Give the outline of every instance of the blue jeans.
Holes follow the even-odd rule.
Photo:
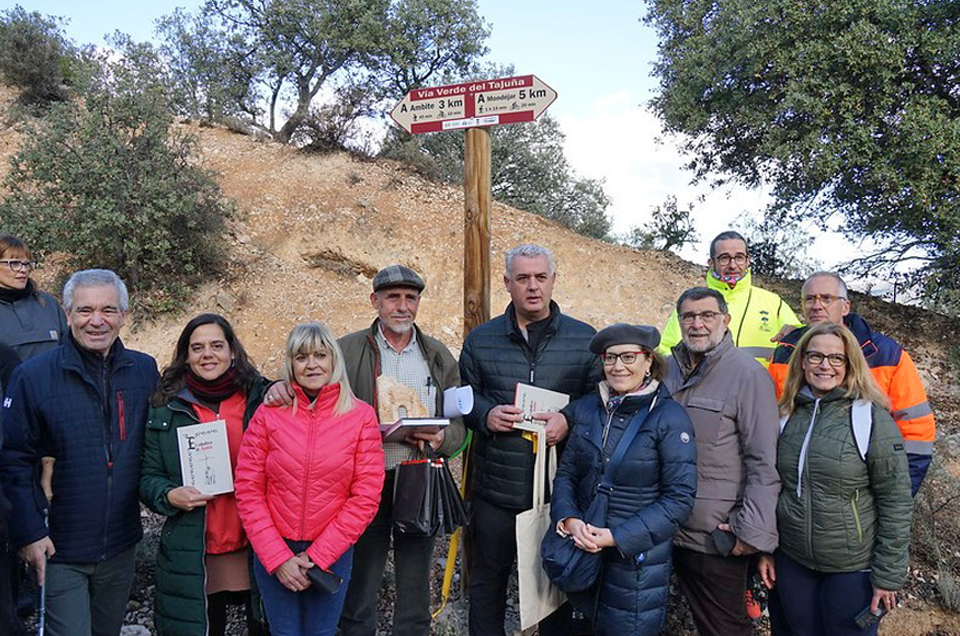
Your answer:
[[[342,578],[343,582],[338,591],[332,595],[324,593],[312,585],[303,592],[293,592],[288,589],[274,576],[268,573],[259,560],[255,557],[254,566],[254,573],[262,596],[270,631],[273,636],[333,636],[336,631],[351,573],[353,550],[351,546],[329,569]],[[312,543],[309,541],[286,541],[295,554],[304,550]]]
[[[778,550],[775,554],[777,580],[776,589],[778,600],[770,603],[772,633],[778,636],[877,636],[878,624],[861,631],[854,619],[859,612],[871,603],[873,591],[869,571],[859,571],[828,573],[811,570],[801,565]]]

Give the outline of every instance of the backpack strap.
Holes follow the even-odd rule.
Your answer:
[[[869,445],[872,432],[872,403],[865,400],[855,400],[851,407],[851,424],[855,442],[861,459],[865,461]]]

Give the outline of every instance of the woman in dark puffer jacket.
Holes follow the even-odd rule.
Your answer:
[[[605,377],[597,392],[572,403],[566,411],[573,427],[554,482],[551,511],[559,533],[569,536],[579,548],[592,552],[602,552],[603,564],[599,582],[590,590],[569,595],[573,604],[592,618],[598,636],[609,634],[654,635],[660,633],[666,614],[671,566],[671,539],[692,510],[697,486],[696,451],[693,427],[684,409],[673,401],[660,381],[666,369],[665,360],[654,351],[659,343],[659,333],[654,327],[617,324],[600,331],[591,341],[590,350],[601,357]],[[636,413],[649,406],[649,413],[637,432],[613,478],[606,527],[593,527],[581,519],[596,494],[603,470]]]
[[[208,495],[183,484],[178,449],[178,429],[204,422],[225,420],[232,467],[236,470],[237,457],[245,427],[260,403],[267,384],[249,360],[230,323],[217,314],[202,314],[189,321],[179,337],[172,362],[164,371],[152,400],[142,454],[141,501],[154,511],[167,517],[158,548],[155,600],[155,625],[160,636],[223,636],[226,628],[226,609],[229,602],[246,604],[248,634],[263,634],[258,599],[251,599],[250,544],[240,522],[234,494]]]

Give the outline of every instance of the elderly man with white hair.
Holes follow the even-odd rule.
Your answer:
[[[134,577],[135,547],[142,535],[138,494],[141,448],[150,395],[159,379],[154,358],[125,348],[118,337],[128,312],[128,292],[122,280],[110,270],[86,270],[73,273],[63,290],[63,302],[70,332],[65,344],[26,361],[14,371],[3,405],[4,446],[0,460],[4,492],[12,504],[10,539],[20,550],[22,558],[37,570],[38,580],[46,589],[46,636],[115,636],[119,634]],[[40,458],[54,457],[53,496],[49,509],[38,479]]]

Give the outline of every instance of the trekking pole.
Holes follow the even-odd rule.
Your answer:
[[[44,584],[39,585],[39,592],[40,596],[38,612],[38,636],[44,636],[45,625],[46,583],[48,560],[46,553],[43,554],[44,567]],[[49,529],[49,508],[44,512],[44,525]]]

